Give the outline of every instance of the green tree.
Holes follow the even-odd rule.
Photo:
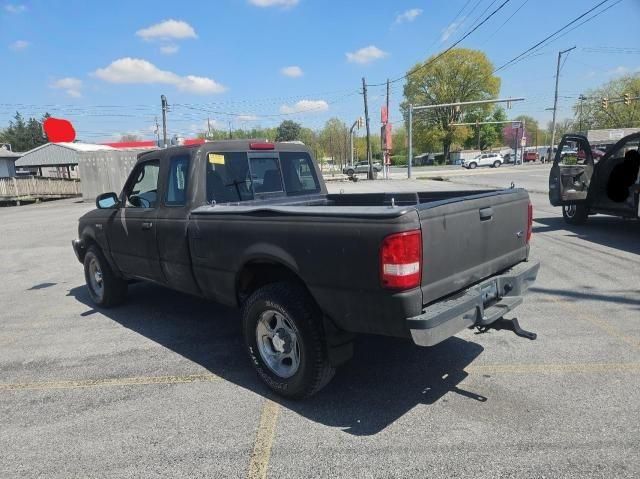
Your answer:
[[[610,81],[598,88],[585,92],[585,100],[576,102],[573,107],[574,115],[574,128],[581,131],[592,129],[623,128],[640,126],[640,102],[632,100],[630,105],[626,105],[622,102],[612,103],[612,100],[622,99],[625,94],[629,94],[631,98],[640,96],[640,74],[633,74],[624,76]],[[609,105],[605,110],[602,106],[602,98],[609,98]]]
[[[425,62],[414,66],[410,71],[404,89],[405,100],[401,106],[406,118],[408,104],[427,105],[491,99],[495,97],[500,89],[500,79],[492,74],[494,67],[482,51],[458,48],[450,51],[438,59],[431,57]],[[452,147],[462,145],[469,134],[469,129],[451,126],[452,123],[462,121],[467,116],[480,111],[489,112],[492,107],[488,104],[459,109],[454,107],[430,109],[417,112],[414,128],[418,142],[423,142],[424,146],[433,147],[433,142],[440,142],[446,159]]]
[[[502,142],[502,135],[503,123],[496,123],[494,124],[487,124],[470,127],[471,131],[464,144],[466,148],[484,150],[489,149],[495,146],[499,146]],[[481,122],[498,121],[502,121],[506,120],[506,114],[503,108],[497,107],[490,116],[486,116],[482,110],[470,114],[465,117],[465,122],[472,122],[476,121]]]
[[[293,141],[300,140],[301,129],[301,125],[291,120],[285,120],[278,126],[275,141]]]
[[[342,167],[349,157],[349,130],[346,124],[338,118],[330,118],[325,124],[319,135],[319,139],[321,150],[325,156],[331,157],[338,166]]]
[[[34,118],[25,119],[19,112],[17,112],[7,128],[0,132],[0,142],[12,144],[12,150],[21,152],[28,151],[47,142],[42,130],[42,122]],[[42,119],[50,116],[47,112]]]

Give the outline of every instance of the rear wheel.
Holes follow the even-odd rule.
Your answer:
[[[90,297],[96,305],[107,308],[118,305],[126,299],[127,289],[127,282],[123,279],[116,276],[109,265],[101,251],[97,246],[94,245],[89,247],[85,255],[84,264],[85,278]]]
[[[588,218],[588,211],[583,204],[573,204],[569,205],[563,205],[562,208],[563,217],[566,223],[571,224],[577,224],[575,225],[585,224]]]
[[[329,364],[322,325],[322,317],[309,294],[296,283],[282,282],[267,285],[259,289],[250,296],[243,308],[243,327],[246,346],[253,364],[260,378],[273,390],[283,396],[291,398],[304,398],[313,395],[328,383],[335,373],[335,369]]]
[[[472,161],[469,165],[469,169],[475,169],[477,167],[477,163],[473,162]]]

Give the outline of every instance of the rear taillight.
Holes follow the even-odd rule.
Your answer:
[[[528,221],[527,226],[526,243],[528,244],[530,241],[532,234],[533,211],[533,207],[531,203],[530,202],[528,205]]]
[[[420,285],[422,265],[422,239],[420,230],[414,230],[390,235],[384,238],[380,250],[380,261],[381,283],[384,288],[403,290],[415,288]]]
[[[266,142],[253,142],[251,143],[250,144],[250,149],[253,150],[273,150],[276,148],[275,147],[274,143]]]

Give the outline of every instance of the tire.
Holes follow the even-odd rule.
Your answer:
[[[95,304],[100,307],[107,308],[115,306],[122,303],[126,299],[127,291],[127,282],[123,279],[116,276],[110,267],[100,249],[97,246],[93,245],[88,248],[84,258],[84,265],[85,279],[90,297]]]
[[[355,173],[354,169],[348,169],[346,173],[348,175],[346,176],[352,177]]]
[[[475,169],[477,167],[477,163],[473,162],[470,162],[468,168],[471,169]]]
[[[324,387],[333,377],[335,370],[328,361],[322,323],[322,315],[307,292],[297,284],[289,282],[280,282],[267,285],[254,292],[244,304],[242,315],[244,337],[248,353],[259,377],[267,386],[280,395],[288,398],[299,399],[310,397]]]
[[[501,166],[501,162],[498,160],[497,160],[493,163],[493,167],[495,168],[499,168]]]
[[[571,205],[563,205],[562,208],[563,217],[566,223],[576,225],[581,225],[586,223],[588,218],[588,211],[584,205],[580,204],[575,204]]]

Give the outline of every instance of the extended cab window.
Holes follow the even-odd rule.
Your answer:
[[[283,191],[282,176],[280,171],[278,157],[260,158],[252,157],[250,160],[251,177],[253,185],[253,189],[255,193],[275,193]]]
[[[185,205],[186,198],[187,178],[190,155],[181,155],[179,156],[175,156],[170,160],[169,176],[167,186],[167,190],[165,202],[166,206],[181,206]]]
[[[157,205],[157,188],[159,168],[159,161],[150,161],[138,165],[134,173],[135,179],[129,186],[126,196],[126,208],[155,208]]]
[[[280,159],[286,192],[290,195],[305,194],[319,192],[320,188],[313,165],[311,158],[307,153],[299,152],[280,152]]]

